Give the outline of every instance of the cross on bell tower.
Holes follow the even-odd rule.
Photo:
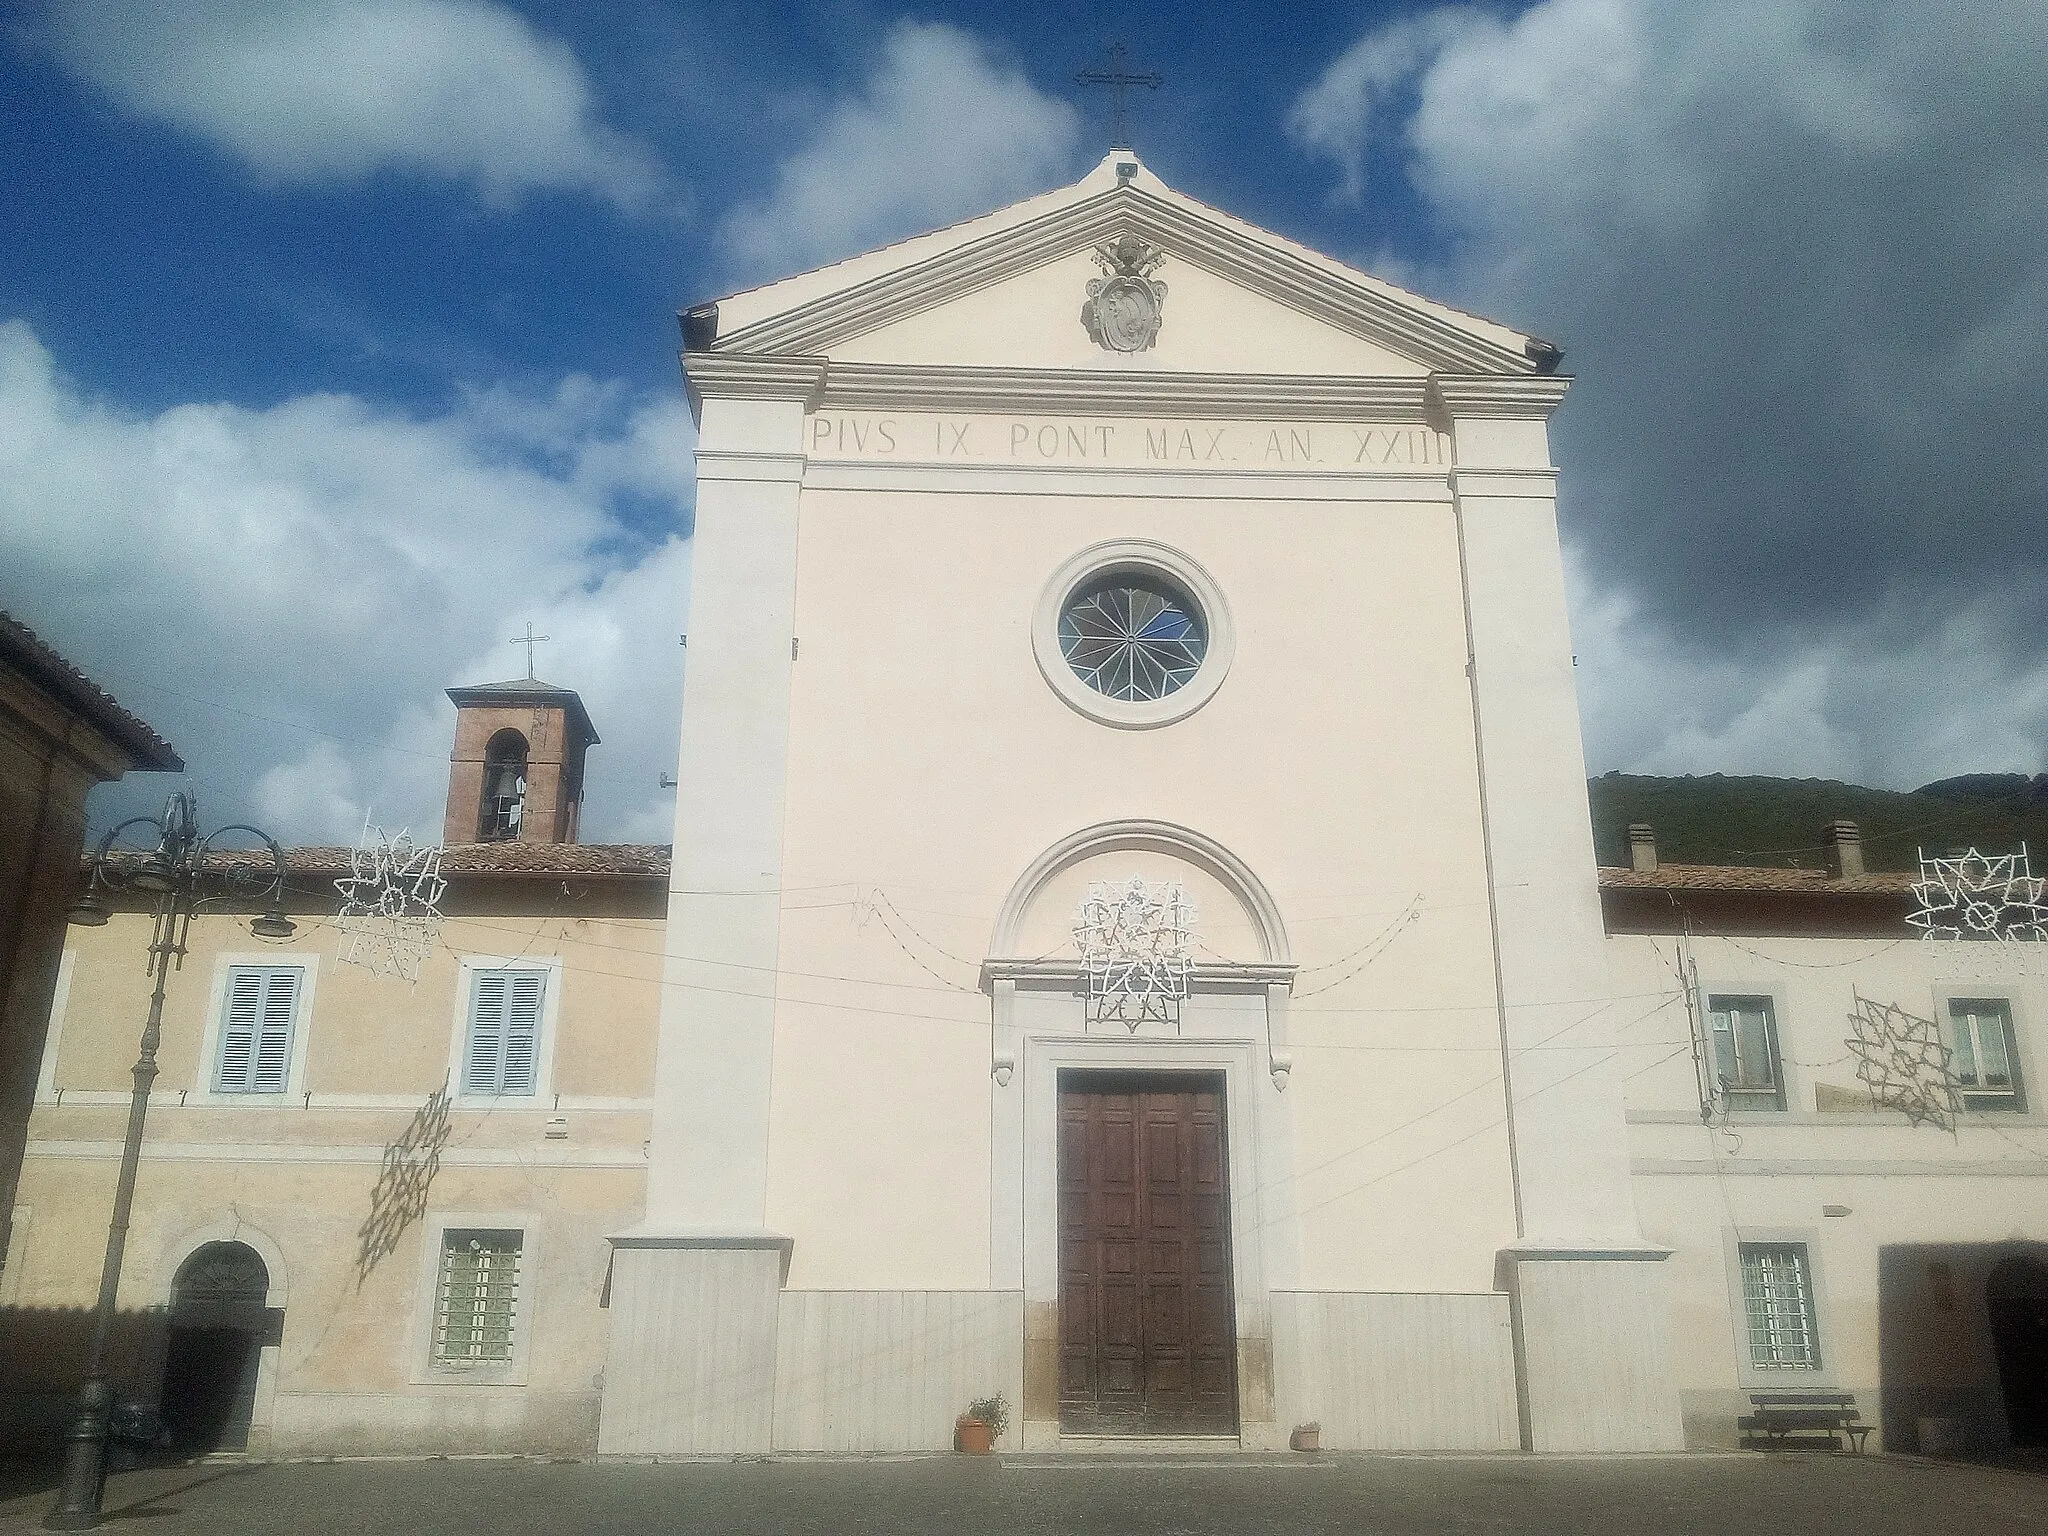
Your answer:
[[[525,632],[523,636],[513,638],[509,643],[516,645],[524,645],[527,650],[527,680],[536,680],[534,656],[534,646],[552,639],[546,635],[536,635],[531,620],[525,623]]]
[[[1120,41],[1107,46],[1107,67],[1092,67],[1078,72],[1074,78],[1078,84],[1107,86],[1111,94],[1112,112],[1112,148],[1135,148],[1131,140],[1129,121],[1129,90],[1136,85],[1157,90],[1164,82],[1163,75],[1155,71],[1132,71],[1124,67],[1127,50]]]

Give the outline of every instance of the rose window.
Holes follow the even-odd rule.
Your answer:
[[[1183,591],[1149,573],[1119,572],[1077,588],[1061,610],[1057,629],[1060,648],[1073,672],[1092,690],[1112,700],[1146,702],[1164,699],[1191,681],[1200,669],[1208,647],[1208,633],[1199,608]]]

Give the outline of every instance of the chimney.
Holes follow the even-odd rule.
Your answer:
[[[1826,850],[1828,870],[1833,878],[1840,880],[1859,878],[1866,873],[1858,823],[1851,820],[1837,819],[1829,823],[1823,831],[1823,839]]]
[[[1658,868],[1658,858],[1653,825],[1646,823],[1630,823],[1627,829],[1631,866],[1634,871],[1640,873],[1654,873]]]

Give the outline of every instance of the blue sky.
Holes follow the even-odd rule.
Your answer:
[[[348,839],[363,818],[436,825],[449,731],[442,686],[516,671],[508,638],[530,619],[551,636],[540,670],[583,691],[601,730],[586,836],[664,839],[688,564],[689,432],[675,364],[678,307],[1071,180],[1107,148],[1106,101],[1071,81],[1116,36],[1169,84],[1137,99],[1140,153],[1173,185],[1373,271],[1560,340],[1579,382],[1556,427],[1591,767],[1829,775],[1903,787],[1951,772],[2048,768],[2041,427],[2048,412],[2048,9],[1990,0],[1957,16],[1889,3],[1555,0],[1520,6],[735,6],[515,4],[502,0],[85,0],[26,8],[0,36],[8,194],[0,204],[0,599],[177,742],[210,812],[258,815],[293,840]],[[147,779],[101,794],[100,815],[160,794]]]

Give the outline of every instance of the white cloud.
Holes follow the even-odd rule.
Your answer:
[[[1365,186],[1367,150],[1375,132],[1396,106],[1396,91],[1413,80],[1418,70],[1472,29],[1495,25],[1490,18],[1476,11],[1444,9],[1408,17],[1366,35],[1331,64],[1313,85],[1299,95],[1286,117],[1288,132],[1301,144],[1336,161],[1343,173],[1338,195],[1345,201],[1359,201]]]
[[[2048,652],[2048,548],[2039,537],[2048,461],[2016,449],[2048,418],[2048,162],[2039,154],[2039,124],[2048,118],[2048,8],[2023,0],[1936,9],[1890,0],[1845,7],[1822,0],[1543,0],[1509,19],[1472,6],[1445,7],[1368,32],[1296,99],[1288,124],[1298,143],[1333,166],[1340,197],[1370,168],[1399,167],[1440,225],[1438,293],[1564,343],[1576,383],[1553,428],[1567,530],[1587,569],[1582,589],[1628,609],[1626,633],[1582,609],[1581,659],[1607,682],[1589,691],[1588,733],[1596,765],[1840,774],[1895,786],[1978,767],[2040,770],[2048,753],[2040,690]]]
[[[693,434],[683,402],[572,378],[544,399],[485,392],[432,419],[402,417],[345,395],[306,395],[258,412],[225,405],[185,405],[143,418],[80,394],[24,322],[0,323],[0,543],[8,549],[0,600],[179,746],[210,821],[257,814],[290,841],[353,840],[367,809],[388,825],[439,832],[454,717],[444,687],[521,675],[525,657],[504,642],[530,620],[553,640],[538,651],[540,675],[580,691],[604,740],[591,754],[585,837],[666,840],[671,801],[655,782],[674,762],[689,546],[676,532],[691,497]],[[163,785],[138,775],[95,806],[153,804]],[[648,509],[667,505],[668,527],[646,529]]]
[[[872,72],[859,90],[830,107],[811,139],[782,163],[766,198],[734,208],[719,228],[720,243],[735,266],[749,275],[788,273],[985,211],[1054,184],[1070,172],[1078,138],[1078,115],[1067,102],[1040,93],[1020,72],[996,59],[974,37],[946,25],[903,22],[886,36]]]
[[[1971,772],[2039,772],[2048,729],[2048,659],[2009,656],[2001,642],[2001,616],[1990,603],[1967,606],[1925,632],[1897,612],[1882,612],[1822,636],[1790,642],[1764,662],[1683,645],[1627,595],[1595,589],[1581,560],[1571,560],[1570,574],[1581,711],[1590,768],[1650,774],[1751,774],[1819,777],[1903,788]]]
[[[507,202],[530,190],[553,188],[585,190],[631,210],[646,205],[659,191],[662,177],[644,151],[597,120],[588,80],[571,51],[495,0],[180,0],[63,0],[54,16],[53,41],[65,64],[136,115],[171,123],[242,159],[260,176],[278,183],[358,179],[385,168],[475,184],[486,198]]]

